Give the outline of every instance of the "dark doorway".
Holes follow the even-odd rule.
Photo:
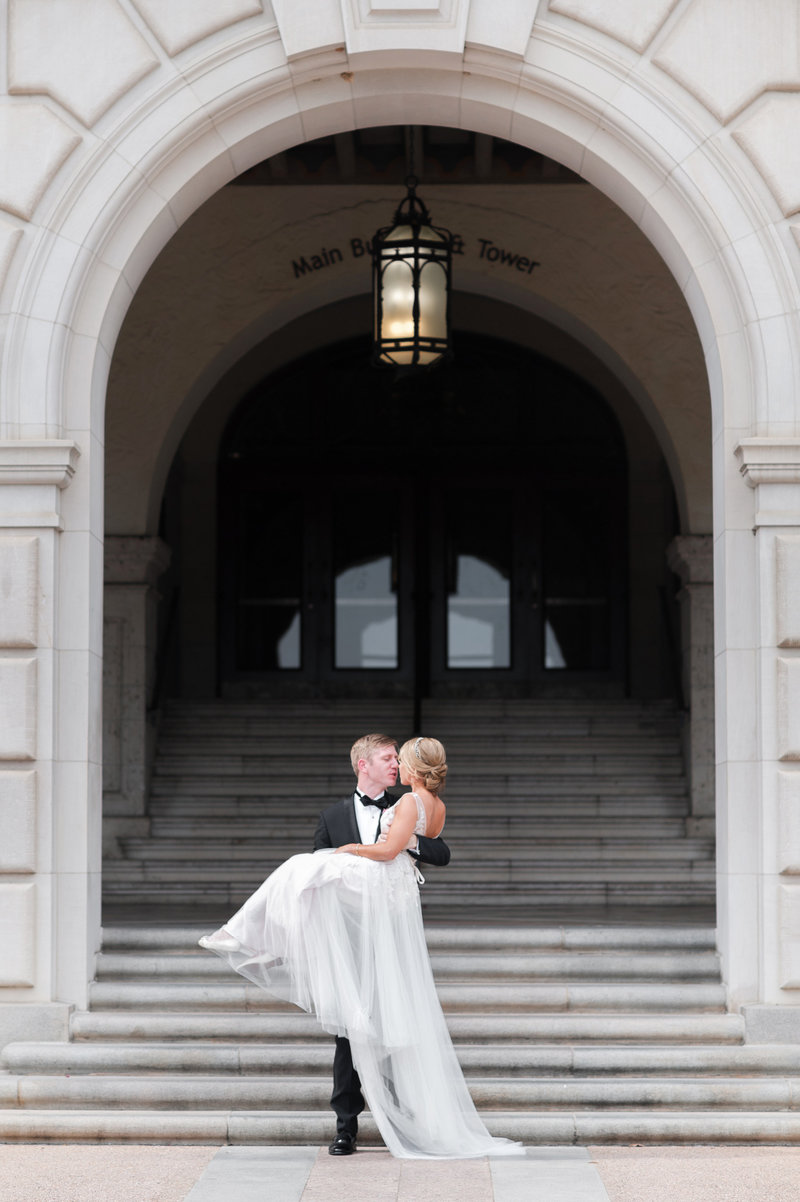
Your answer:
[[[616,421],[604,400],[580,378],[542,357],[496,339],[456,334],[454,362],[422,376],[400,379],[368,367],[368,343],[356,340],[315,353],[270,376],[242,400],[224,436],[220,466],[220,656],[222,692],[249,695],[468,695],[529,696],[599,689],[622,692],[625,678],[626,470],[623,441]]]

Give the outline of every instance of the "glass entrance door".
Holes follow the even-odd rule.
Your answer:
[[[396,672],[400,663],[400,622],[398,588],[399,580],[397,510],[396,500],[388,490],[369,486],[361,489],[349,489],[332,498],[330,541],[332,549],[331,582],[333,601],[333,671],[369,671]]]
[[[412,578],[409,550],[411,517],[397,477],[375,476],[354,480],[346,479],[330,480],[320,487],[319,502],[321,548],[318,577],[320,604],[317,616],[321,655],[317,674],[331,692],[340,689],[349,692],[411,691],[413,675],[411,592]]]
[[[410,602],[411,572],[402,548],[407,545],[405,509],[396,479],[373,480],[368,486],[345,477],[302,481],[271,474],[268,481],[238,472],[232,516],[236,518],[235,536],[221,543],[223,611],[229,615],[221,648],[223,680],[280,692],[299,684],[345,690],[379,676],[407,691],[411,687],[413,652],[413,619]]]
[[[517,491],[512,482],[489,478],[476,482],[455,478],[440,481],[433,495],[431,522],[431,688],[434,693],[447,683],[455,690],[469,680],[499,684],[524,677],[528,669],[526,617],[523,612],[525,569],[520,557],[525,536]]]
[[[359,482],[336,476],[299,485],[297,479],[271,476],[268,485],[258,479],[239,489],[237,535],[227,543],[226,605],[233,618],[224,647],[224,678],[281,692],[302,686],[332,694],[452,695],[481,686],[498,695],[529,695],[571,681],[620,677],[624,663],[624,570],[614,518],[620,509],[610,489],[517,479],[488,478],[477,482],[446,476],[427,489],[409,479],[376,477]]]
[[[449,490],[444,502],[443,545],[441,600],[446,607],[445,628],[444,667],[446,671],[506,671],[512,667],[512,610],[514,497],[511,490],[502,488],[477,488],[462,486]]]
[[[232,693],[424,696],[482,691],[522,697],[625,678],[626,474],[624,446],[613,414],[586,384],[545,360],[492,340],[471,336],[459,345],[452,365],[402,384],[368,367],[367,346],[357,343],[326,351],[272,375],[241,403],[226,432],[220,463],[220,688]]]
[[[484,684],[491,692],[514,694],[556,689],[565,681],[621,677],[624,670],[624,558],[620,545],[618,519],[623,498],[590,479],[564,487],[561,482],[523,477],[475,481],[454,480],[442,483],[433,518],[431,637],[431,684],[433,692],[458,693],[460,686]]]

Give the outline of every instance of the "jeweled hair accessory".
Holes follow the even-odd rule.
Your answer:
[[[415,742],[413,750],[415,755],[418,759],[421,759],[420,753],[419,749],[422,741],[422,737],[419,737]]]

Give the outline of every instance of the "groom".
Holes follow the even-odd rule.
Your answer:
[[[320,816],[314,839],[314,850],[338,847],[348,843],[375,843],[378,837],[381,812],[399,800],[385,791],[396,784],[398,772],[397,743],[387,735],[371,734],[358,739],[351,749],[351,762],[358,782],[355,791],[342,800],[326,808]],[[337,1134],[329,1148],[330,1155],[349,1155],[355,1152],[359,1116],[365,1105],[358,1074],[353,1064],[349,1040],[336,1036],[331,1105],[337,1117]],[[437,866],[448,865],[451,851],[442,839],[412,836],[407,851],[414,859]]]

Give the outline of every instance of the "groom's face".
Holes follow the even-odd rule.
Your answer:
[[[396,782],[398,771],[398,762],[396,748],[392,746],[387,746],[378,749],[368,760],[363,761],[364,767],[363,774],[379,791],[393,787]]]

